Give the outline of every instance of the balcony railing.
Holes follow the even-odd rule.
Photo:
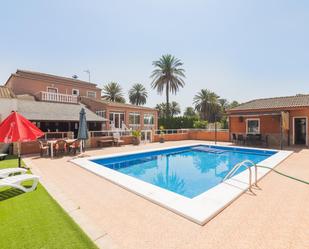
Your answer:
[[[39,99],[42,101],[56,102],[65,103],[78,103],[78,97],[76,96],[65,94],[57,93],[47,92],[41,91],[39,95]]]

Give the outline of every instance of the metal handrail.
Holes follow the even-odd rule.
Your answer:
[[[245,160],[241,162],[233,166],[233,167],[224,178],[222,181],[224,181],[233,176],[240,167],[245,166],[249,171],[249,190],[252,192],[251,188],[252,184],[252,175],[251,166],[254,166],[255,168],[255,181],[254,185],[257,186],[257,165],[253,162],[250,160]],[[250,166],[246,165],[249,164],[248,163],[252,165]]]

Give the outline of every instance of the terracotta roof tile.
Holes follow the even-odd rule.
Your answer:
[[[7,87],[3,86],[0,86],[0,98],[15,98],[15,96],[11,89]]]
[[[122,103],[114,102],[107,101],[103,99],[100,100],[94,99],[87,97],[83,96],[81,99],[82,103],[84,98],[95,102],[99,102],[108,106],[115,107],[132,108],[141,110],[158,111],[154,108],[153,108],[142,106],[135,105]]]
[[[84,84],[94,86],[95,86],[96,88],[97,84],[85,81],[79,80],[80,79],[75,79],[68,77],[59,76],[51,74],[44,73],[32,71],[27,70],[23,70],[17,69],[16,73],[13,75],[18,76],[25,76],[38,77],[55,79],[68,81],[76,83]]]
[[[269,98],[257,99],[249,101],[229,110],[229,112],[240,111],[249,110],[270,109],[290,108],[305,107],[309,107],[309,94],[298,94],[300,95],[291,96],[279,97]]]

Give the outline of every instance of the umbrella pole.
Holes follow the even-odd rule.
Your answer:
[[[18,151],[18,166],[20,169],[21,165],[21,161],[20,148],[20,142],[17,143]]]

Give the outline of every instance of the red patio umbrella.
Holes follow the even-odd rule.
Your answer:
[[[0,124],[0,142],[5,143],[19,142],[18,143],[18,162],[20,168],[20,143],[23,142],[33,141],[40,137],[44,135],[44,133],[32,123],[24,117],[18,113],[14,111]]]

